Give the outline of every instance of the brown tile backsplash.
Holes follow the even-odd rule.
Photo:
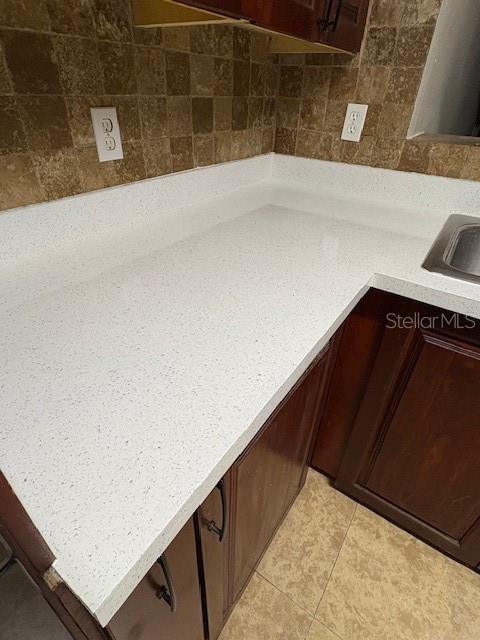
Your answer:
[[[62,91],[66,95],[94,95],[102,92],[101,74],[102,70],[95,40],[80,37],[60,36],[54,36],[53,42]]]
[[[235,97],[232,102],[232,128],[234,131],[241,130],[246,130],[248,123],[248,98],[244,97]]]
[[[143,29],[133,27],[130,0],[0,0],[0,209],[51,199],[247,156],[273,150],[275,130],[274,98],[277,92],[278,67],[269,53],[268,37],[228,25],[212,25]],[[121,161],[98,163],[89,107],[116,106],[125,156]]]
[[[5,209],[41,201],[46,198],[37,177],[30,154],[26,153],[22,154],[11,153],[0,156],[0,208]]]
[[[17,97],[20,112],[29,148],[34,153],[39,154],[57,149],[72,147],[73,143],[65,100],[64,96],[48,95],[33,96],[23,95]]]
[[[168,95],[190,95],[191,87],[191,71],[190,56],[188,53],[172,51],[167,51],[165,56],[166,62],[166,69],[167,91]]]
[[[90,37],[94,36],[96,29],[94,15],[94,3],[90,0],[79,0],[71,5],[68,11],[65,11],[65,4],[64,0],[48,0],[34,3],[24,3],[30,5],[35,4],[37,11],[43,6],[47,7],[51,30],[56,33],[85,36]]]
[[[240,60],[235,60],[233,67],[233,96],[248,96],[250,89],[250,63]]]
[[[192,109],[193,131],[194,134],[204,134],[213,132],[213,98],[207,97],[192,97]]]
[[[366,32],[364,47],[362,58],[363,63],[369,65],[386,65],[390,66],[392,63],[398,31],[395,27],[377,27],[371,26]]]
[[[194,166],[206,166],[214,163],[214,139],[212,134],[208,136],[195,136],[193,139],[193,148]]]
[[[0,154],[17,153],[22,153],[27,151],[27,145],[19,110],[18,111],[16,100],[14,96],[0,96]]]
[[[148,131],[149,138],[156,139],[168,136],[167,115],[167,107],[166,98],[162,96],[138,96],[139,121],[143,131]],[[132,139],[139,139],[139,137]]]
[[[146,47],[137,46],[135,53],[135,69],[138,95],[166,95],[166,77],[165,54],[161,48],[153,46],[144,46]]]
[[[74,148],[63,148],[59,149],[48,150],[33,154],[33,160],[39,180],[45,193],[46,198],[50,200],[59,198],[78,193],[82,191],[78,161],[78,157]]]
[[[84,5],[90,4],[95,20],[97,36],[102,39],[122,41],[127,42],[131,40],[131,34],[132,30],[130,0],[83,0]],[[69,11],[71,0],[63,1],[57,0],[57,4],[62,2],[63,6],[63,11]]]
[[[25,31],[1,29],[0,35],[8,67],[12,78],[14,90],[20,94],[57,94],[61,93],[60,77],[53,45],[53,37],[47,34]]]
[[[190,57],[190,92],[192,96],[214,96],[214,56],[197,54],[192,54]]]
[[[135,56],[136,51],[136,47],[129,43],[122,43],[103,41],[98,41],[98,51],[103,83],[104,93],[118,95],[131,95],[137,93],[137,72]],[[148,65],[148,61],[143,63]],[[154,69],[151,73],[155,73]]]
[[[301,156],[368,165],[385,168],[480,180],[480,149],[472,146],[405,140],[435,25],[441,5],[441,0],[370,0],[370,12],[361,52],[357,56],[310,54],[284,54],[279,56],[280,84],[276,106],[276,151]],[[369,109],[362,140],[359,144],[340,141],[348,101],[369,104]]]
[[[214,77],[214,83],[213,94],[219,96],[232,96],[233,90],[233,63],[231,59],[228,58],[214,57],[214,69],[213,73]]]
[[[180,137],[171,138],[172,171],[180,171],[192,168],[193,166],[193,141],[191,136],[184,136]]]
[[[0,210],[62,196],[271,151],[330,160],[480,180],[479,148],[405,140],[441,0],[370,0],[370,15],[361,54],[293,54],[269,55],[269,37],[227,24],[145,29],[133,28],[130,0],[0,0]],[[125,155],[122,161],[98,163],[90,117],[91,106],[117,106]],[[348,101],[368,103],[369,111],[362,141],[359,145],[339,140]]]
[[[48,31],[51,27],[51,22],[47,6],[44,0],[32,1],[24,1],[0,0],[0,11],[1,21],[3,25],[17,28]]]
[[[151,139],[147,139],[143,141],[143,148],[145,163],[145,168],[147,177],[154,177],[172,172],[171,138],[162,138],[157,140]]]

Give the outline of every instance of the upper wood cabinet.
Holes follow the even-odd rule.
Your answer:
[[[245,0],[178,0],[183,4],[209,11],[217,12],[228,17],[231,17],[239,19],[246,19],[247,17],[244,11]]]
[[[133,4],[136,24],[140,26],[218,22],[229,20],[239,20],[250,23],[250,28],[265,29],[274,36],[272,43],[272,51],[295,52],[306,52],[310,51],[329,52],[341,50],[354,53],[359,51],[366,23],[369,0],[174,0],[133,0]]]
[[[314,39],[318,41],[349,52],[358,52],[360,49],[365,27],[368,12],[369,0],[319,0],[319,14],[317,22],[317,33]]]
[[[474,321],[422,304],[385,294],[391,316],[383,316],[383,330],[378,345],[375,359],[336,480],[337,487],[411,532],[466,564],[476,568],[480,561],[480,432],[477,424],[480,413],[480,325],[468,328]]]
[[[197,564],[196,543],[193,520],[190,519],[109,623],[108,630],[114,640],[204,640],[204,632],[202,606]]]
[[[325,0],[285,0],[280,2],[276,0],[243,0],[244,9],[253,23],[261,27],[314,42],[318,31],[317,24],[319,3],[323,4]]]

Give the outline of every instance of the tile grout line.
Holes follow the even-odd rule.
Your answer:
[[[304,637],[304,640],[308,640],[307,639],[310,633],[313,623],[315,619],[314,616],[311,621],[307,631]]]
[[[343,539],[327,580],[321,597],[316,608],[314,616],[317,620],[317,613],[323,599],[325,595],[330,581],[334,571],[342,550],[349,532],[350,528],[355,517],[358,505],[354,502],[354,508],[347,528],[344,535]],[[318,621],[322,622],[321,620]]]
[[[331,629],[322,621],[316,618],[315,614],[313,614],[304,607],[294,600],[290,595],[285,593],[266,577],[256,568],[255,573],[262,579],[269,584],[278,592],[289,599],[292,603],[304,611],[308,615],[311,617],[310,623],[303,640],[307,639],[312,627],[313,623],[316,622],[320,624],[324,627],[334,635],[340,640],[344,639],[340,636],[339,636],[337,632]],[[350,527],[353,517],[352,515],[347,531]],[[356,506],[355,505],[354,514],[356,510]],[[343,547],[343,541],[342,544]]]
[[[295,605],[301,609],[307,614],[312,617],[312,621],[315,614],[308,610],[302,605],[296,601],[287,593],[283,591],[273,583],[270,579],[265,576],[257,569],[254,571],[264,580],[273,587],[277,591],[287,598]]]
[[[357,510],[358,505],[354,502],[354,507],[343,537],[342,541],[327,580],[321,597],[317,605],[313,614],[303,605],[292,598],[290,594],[285,592],[275,584],[257,568],[255,572],[278,592],[289,599],[292,603],[301,609],[312,618],[304,639],[308,638],[313,622],[316,621],[341,640],[343,640],[336,632],[331,629],[321,620],[316,617],[316,614],[327,589],[330,580],[343,547],[354,518]]]

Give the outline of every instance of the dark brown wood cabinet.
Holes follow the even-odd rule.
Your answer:
[[[342,329],[326,405],[312,460],[328,470],[335,479],[336,487],[456,559],[474,568],[480,563],[480,444],[480,323],[460,315],[396,296],[372,290],[357,307]]]
[[[244,0],[244,8],[254,24],[273,31],[290,35],[310,41],[314,40],[316,35],[318,15],[318,3],[324,0],[285,0],[281,2],[277,0]]]
[[[295,37],[310,42],[326,45],[354,53],[359,51],[365,28],[369,4],[369,0],[177,0],[182,4],[245,20],[256,26],[277,33]]]
[[[362,298],[337,332],[332,341],[327,368],[327,378],[325,406],[321,419],[311,460],[311,467],[335,479],[365,390],[384,330],[385,318],[392,300],[383,292],[372,289]]]
[[[39,597],[44,597],[73,640],[108,640],[105,632],[65,584],[57,579],[45,580],[55,557],[43,539],[10,486],[5,476],[0,471],[0,536],[11,551],[15,560],[15,564],[20,565],[38,589]],[[42,628],[46,634],[48,628],[58,636],[60,630],[47,622],[49,616],[44,616],[34,605],[32,611],[43,616]],[[0,614],[3,618],[4,628],[9,621],[9,613],[17,613],[3,611],[0,603]],[[11,633],[17,637],[18,629],[12,629]],[[19,607],[18,612],[24,611],[24,607]],[[37,601],[37,597],[33,596],[33,602]],[[14,590],[18,591],[19,583]],[[32,595],[29,589],[29,598]]]
[[[190,519],[110,622],[108,630],[114,640],[204,640],[204,631],[201,594],[198,571],[194,520]]]
[[[244,13],[245,0],[178,0],[183,4],[189,5],[196,8],[218,12],[219,14],[240,19],[246,19],[247,16]]]
[[[479,571],[480,561],[480,322],[372,288],[354,309],[329,344],[282,401],[250,443],[112,619],[106,630],[102,630],[62,583],[51,592],[42,578],[54,558],[0,473],[0,531],[76,640],[123,640],[216,640],[235,604],[305,481],[308,463],[332,477],[335,487],[452,557]]]
[[[209,636],[210,640],[216,640],[233,605],[239,597],[272,538],[304,483],[312,438],[321,404],[328,348],[327,348],[299,381],[272,415],[252,442],[232,466],[228,473],[198,511]]]
[[[351,52],[358,52],[360,49],[365,27],[368,12],[369,0],[320,0],[319,7],[319,17],[317,21],[317,33],[315,39],[316,41]]]
[[[304,483],[307,469],[307,459],[318,412],[326,360],[324,354],[292,390],[264,426],[256,438],[234,464],[230,471],[231,479],[232,512],[231,523],[232,532],[230,556],[230,598],[233,603],[240,595],[277,529]]]
[[[205,593],[206,609],[206,616],[209,640],[215,640],[219,635],[228,616],[230,610],[229,589],[229,544],[231,539],[230,514],[231,492],[230,473],[227,473],[197,511],[201,552],[200,562],[202,570]]]

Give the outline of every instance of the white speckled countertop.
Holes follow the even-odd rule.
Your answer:
[[[278,156],[265,156],[8,212],[0,217],[1,372],[0,467],[57,558],[54,565],[59,574],[104,626],[261,426],[266,418],[316,355],[370,285],[480,318],[480,287],[423,271],[420,266],[435,236],[449,213],[480,214],[480,184]]]

